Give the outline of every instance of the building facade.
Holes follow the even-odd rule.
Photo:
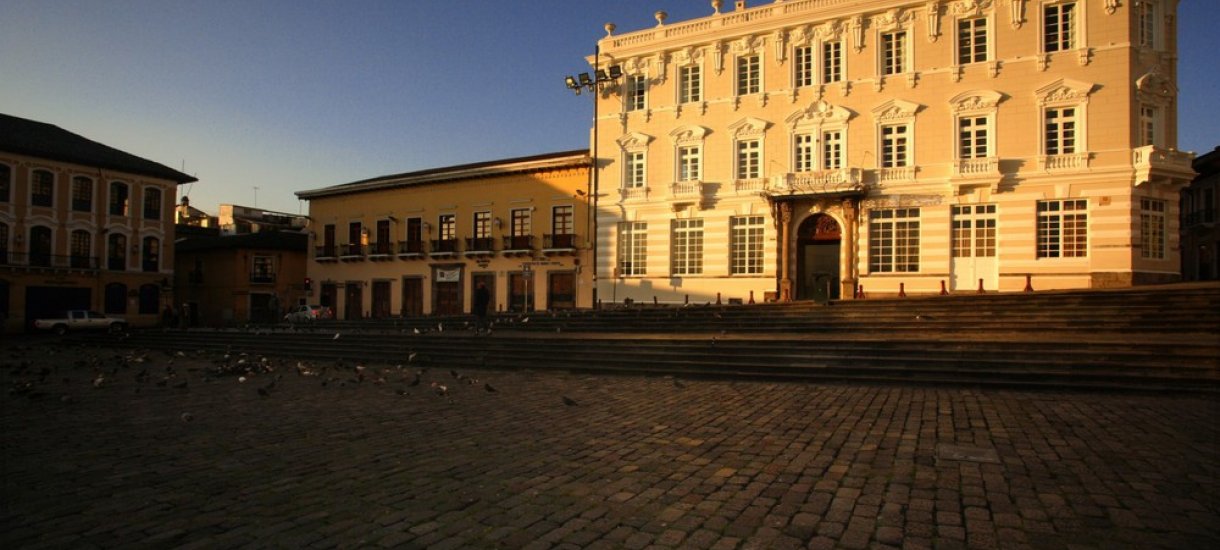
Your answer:
[[[174,202],[177,186],[197,179],[162,165],[87,139],[52,125],[0,114],[0,318],[5,332],[20,331],[38,317],[61,315],[65,309],[89,309],[125,316],[131,326],[148,326],[158,323],[160,310],[172,294],[174,223]]]
[[[1220,200],[1218,190],[1220,186],[1220,147],[1195,159],[1194,167],[1199,176],[1182,192],[1181,230],[1182,268],[1183,280],[1202,281],[1220,279],[1220,254],[1216,254],[1220,246],[1220,232],[1217,228],[1217,222],[1220,217]]]
[[[590,258],[588,203],[589,155],[580,150],[405,173],[296,193],[299,198],[309,201],[311,243],[308,264],[310,303],[332,307],[339,319],[375,317],[459,314],[469,312],[474,289],[484,283],[492,295],[491,307],[499,311],[552,310],[591,306],[591,271],[585,268]]]
[[[708,17],[672,24],[658,11],[656,27],[618,35],[610,24],[590,64],[623,78],[598,94],[599,209],[600,296],[668,301],[728,299],[824,299],[869,294],[999,291],[1120,286],[1179,279],[1178,193],[1192,177],[1191,154],[1177,151],[1175,0],[859,0],[786,0],[728,11],[716,0]]]
[[[232,326],[238,324],[279,322],[288,308],[306,301],[305,283],[308,235],[300,231],[282,231],[274,229],[226,236],[217,230],[208,235],[184,236],[175,243],[175,300],[173,304],[181,318],[179,325],[217,327]],[[191,228],[181,232],[202,232],[200,228]]]

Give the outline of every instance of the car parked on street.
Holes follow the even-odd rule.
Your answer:
[[[333,311],[330,307],[317,305],[298,305],[291,309],[284,317],[284,321],[291,323],[304,322],[327,319],[333,319],[334,315]]]
[[[126,330],[128,325],[124,318],[105,315],[94,311],[82,310],[70,310],[65,312],[63,316],[51,318],[42,318],[34,320],[33,325],[36,329],[49,330],[61,335],[70,331],[85,330],[108,330],[112,332],[120,332]]]

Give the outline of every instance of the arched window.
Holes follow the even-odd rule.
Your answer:
[[[117,181],[111,181],[109,188],[109,200],[108,211],[110,215],[117,216],[125,216],[128,214],[129,194],[129,189],[127,184]]]
[[[51,228],[41,226],[35,226],[30,229],[29,252],[30,265],[37,266],[49,267],[51,264],[53,241]]]
[[[8,224],[0,223],[0,265],[8,265],[9,235],[9,229]]]
[[[93,187],[93,180],[87,177],[81,176],[77,176],[72,179],[71,198],[71,210],[81,212],[92,212]]]
[[[150,220],[160,220],[162,208],[162,193],[160,189],[151,187],[145,187],[143,199],[143,218]]]
[[[82,230],[75,230],[71,233],[70,246],[70,263],[71,267],[84,269],[95,268],[92,256],[92,235],[88,231]]]
[[[140,314],[156,314],[160,311],[159,300],[160,287],[155,284],[145,284],[140,286],[139,293],[139,308],[138,310]]]
[[[12,170],[10,166],[5,164],[0,164],[0,202],[9,202],[12,185]]]
[[[54,191],[54,175],[50,172],[46,170],[36,170],[32,172],[31,183],[31,204],[34,206],[49,207],[53,207]]]
[[[125,235],[114,233],[109,235],[107,242],[107,269],[114,271],[124,271],[127,267],[127,239]]]
[[[159,240],[154,237],[144,237],[142,245],[142,267],[144,272],[155,272],[159,270],[159,256],[160,251]]]
[[[125,314],[127,311],[127,286],[121,283],[114,282],[106,285],[105,290],[105,295],[104,312],[108,314]]]

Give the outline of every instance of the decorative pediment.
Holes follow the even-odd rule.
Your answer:
[[[672,141],[677,145],[696,143],[702,142],[710,130],[704,127],[696,125],[687,125],[675,128],[669,135]]]
[[[765,39],[761,36],[745,36],[730,43],[731,52],[738,55],[749,54],[759,53],[765,45]]]
[[[1158,71],[1154,70],[1144,74],[1136,80],[1136,89],[1142,94],[1167,98],[1171,98],[1177,95],[1178,90],[1173,81]]]
[[[841,39],[846,26],[844,22],[840,20],[828,21],[811,29],[813,36],[821,40],[837,40]]]
[[[953,111],[959,113],[963,112],[995,110],[1000,102],[1006,97],[1002,94],[992,90],[973,90],[959,94],[951,99],[949,102]]]
[[[983,15],[985,10],[989,10],[996,4],[995,0],[956,0],[949,5],[949,10],[953,15],[966,17]]]
[[[832,105],[821,99],[804,109],[796,111],[785,119],[786,123],[794,130],[801,127],[840,124],[845,124],[855,113],[841,106]]]
[[[1035,91],[1035,95],[1042,105],[1056,103],[1075,103],[1085,101],[1095,85],[1071,79],[1060,79]]]
[[[615,141],[625,150],[641,149],[646,147],[653,137],[639,132],[630,132],[620,137]]]
[[[915,11],[898,7],[889,10],[881,14],[874,16],[872,20],[872,25],[882,31],[894,30],[907,28],[915,19]]]
[[[737,137],[761,137],[765,131],[772,123],[755,117],[747,117],[727,126],[730,133]]]
[[[670,57],[673,62],[679,64],[685,64],[695,62],[699,62],[703,60],[703,50],[700,48],[689,46],[675,51],[670,54]]]
[[[643,57],[633,57],[624,61],[623,66],[623,70],[628,73],[642,72],[647,70],[649,62],[647,58]]]
[[[894,99],[884,103],[872,110],[875,119],[879,122],[908,119],[913,118],[922,105],[899,99]]]

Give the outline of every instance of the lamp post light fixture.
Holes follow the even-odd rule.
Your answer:
[[[589,91],[593,97],[593,140],[589,187],[587,205],[589,205],[585,231],[590,235],[592,268],[592,308],[598,309],[598,233],[597,214],[599,191],[599,176],[600,168],[598,160],[598,93],[615,84],[623,75],[621,65],[612,65],[604,69],[600,65],[600,45],[595,45],[594,70],[592,74],[584,72],[574,77],[570,75],[565,78],[565,85],[578,96],[584,91]]]

